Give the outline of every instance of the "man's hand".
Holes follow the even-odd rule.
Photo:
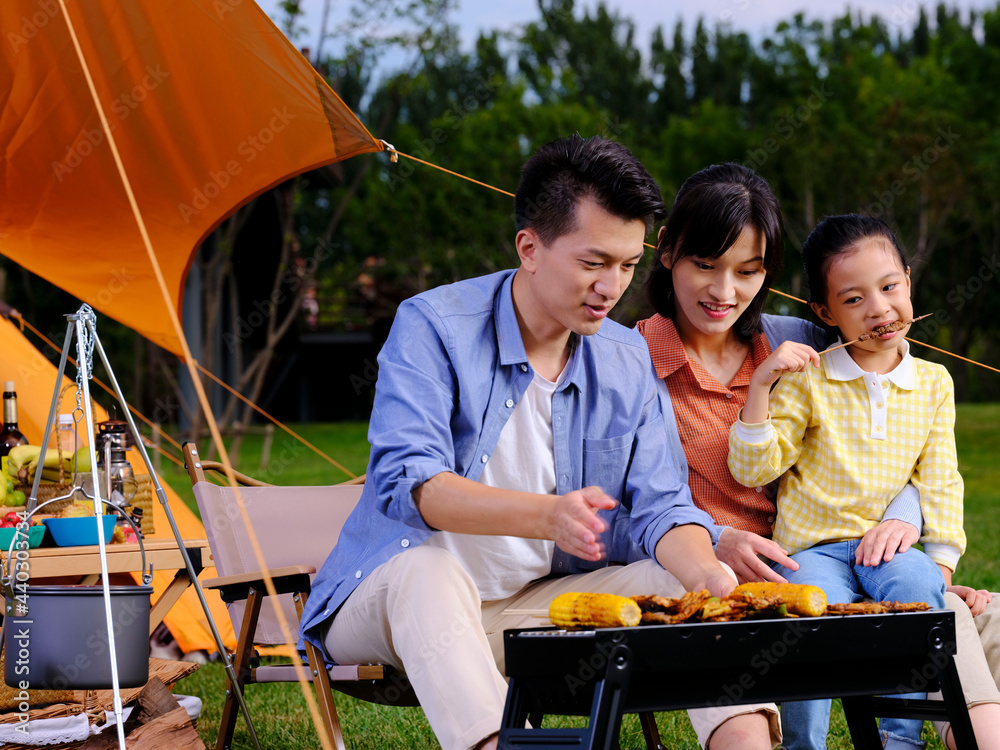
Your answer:
[[[751,532],[725,527],[722,532],[715,550],[718,559],[730,566],[735,573],[740,583],[759,581],[788,582],[768,565],[757,556],[761,555],[792,570],[798,570],[798,563],[791,559],[783,549],[773,541]]]
[[[896,519],[890,519],[882,523],[866,532],[856,551],[856,563],[868,567],[878,566],[883,560],[889,562],[896,553],[904,553],[915,543],[919,540],[920,532],[913,524]]]
[[[668,531],[657,541],[654,553],[656,561],[677,579],[686,591],[699,591],[707,588],[712,595],[721,597],[729,594],[738,585],[735,577],[721,564],[712,547],[710,534],[706,528],[696,524],[686,524],[674,527]]]
[[[723,568],[720,565],[717,569],[709,572],[702,578],[688,584],[690,591],[699,591],[707,588],[712,596],[720,597],[724,597],[731,593],[737,586],[737,581]]]
[[[607,495],[599,487],[593,486],[568,493],[557,498],[550,517],[550,531],[548,535],[561,549],[573,555],[589,561],[600,561],[606,554],[605,546],[600,542],[600,536],[608,526],[596,513],[601,510],[610,510],[616,507],[617,501]]]
[[[969,607],[971,612],[974,617],[983,612],[992,598],[992,594],[987,590],[976,590],[966,586],[958,585],[949,585],[946,590],[955,594],[961,598]]]

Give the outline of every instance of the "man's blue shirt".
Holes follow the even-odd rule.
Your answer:
[[[511,413],[533,378],[514,309],[511,290],[514,271],[506,271],[429,290],[401,304],[389,336],[379,355],[379,372],[369,432],[371,450],[366,482],[358,505],[347,521],[332,552],[314,582],[302,620],[302,635],[322,648],[320,628],[372,570],[395,555],[428,539],[435,531],[425,523],[416,506],[412,492],[425,481],[444,471],[477,481]],[[695,524],[707,527],[715,543],[719,532],[709,515],[694,507],[686,481],[687,470],[672,411],[665,419],[646,343],[639,333],[606,319],[594,336],[573,336],[575,347],[562,382],[552,398],[552,426],[557,495],[596,484],[628,511],[629,524],[612,524],[616,510],[600,512],[609,525],[604,541],[611,561],[624,561],[631,546],[652,557],[656,544],[665,533],[678,525]],[[583,572],[607,565],[608,559],[593,564],[555,549],[552,574]]]

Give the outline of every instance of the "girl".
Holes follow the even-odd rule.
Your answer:
[[[790,552],[798,570],[776,563],[773,567],[790,581],[821,586],[831,603],[859,601],[866,596],[878,600],[923,601],[936,608],[944,607],[945,580],[942,571],[950,575],[966,545],[962,524],[962,479],[958,472],[953,430],[955,413],[952,381],[944,367],[913,358],[904,339],[909,325],[893,331],[884,328],[912,320],[909,268],[895,236],[884,222],[870,217],[851,215],[825,218],[807,238],[802,251],[812,310],[848,344],[820,355],[810,346],[787,341],[755,368],[742,412],[730,431],[728,465],[735,479],[750,487],[780,478],[774,541]],[[857,549],[867,532],[877,526],[888,503],[909,482],[920,491],[924,552],[910,549],[867,567],[858,561]],[[785,703],[781,708],[787,748],[826,748],[829,700]],[[886,747],[920,744],[921,721],[895,721],[882,724]]]

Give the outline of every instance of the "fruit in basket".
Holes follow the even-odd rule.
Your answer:
[[[9,485],[7,488],[8,493],[13,489],[12,485],[16,482],[16,472],[12,473],[8,467],[8,456],[0,457],[0,483],[5,482]]]
[[[55,448],[50,448],[43,451],[39,446],[24,445],[18,446],[8,454],[7,475],[23,483],[33,483],[37,471],[41,468],[43,481],[60,481],[60,468],[64,476],[72,476],[74,472],[85,473],[91,470],[90,446],[83,446],[75,452],[60,452]]]
[[[4,503],[8,506],[13,507],[26,506],[27,498],[25,494],[22,490],[13,490],[7,494]]]
[[[92,504],[83,502],[75,502],[58,512],[55,517],[63,518],[84,517],[93,515],[93,508]]]
[[[18,473],[19,478],[23,477],[25,482],[33,482],[40,465],[43,472],[43,478],[45,470],[50,470],[54,471],[56,475],[54,481],[58,481],[60,463],[66,471],[67,459],[71,459],[73,454],[63,454],[61,457],[59,450],[50,448],[43,452],[41,450],[26,466],[22,466]]]
[[[19,477],[21,469],[25,467],[38,456],[41,450],[41,446],[25,445],[18,445],[11,449],[8,455],[7,474],[12,477]]]
[[[85,473],[90,472],[92,468],[90,446],[83,446],[76,451],[75,454],[70,454],[70,461],[67,470],[71,471],[75,470],[78,473]]]
[[[66,471],[61,474],[59,468],[43,468],[41,477],[43,482],[58,482],[62,479],[64,481],[71,481],[73,476],[72,471]],[[34,478],[34,474],[31,475],[33,482]]]

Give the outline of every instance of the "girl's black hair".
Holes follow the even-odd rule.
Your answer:
[[[802,245],[802,259],[809,290],[809,302],[826,305],[826,277],[830,261],[835,257],[856,248],[861,241],[875,238],[884,240],[894,248],[904,269],[909,268],[909,263],[894,233],[886,223],[878,218],[856,214],[848,214],[826,217],[816,226]]]
[[[735,329],[738,336],[747,341],[762,330],[761,316],[769,285],[781,272],[783,257],[783,224],[778,201],[767,182],[747,167],[732,162],[708,167],[694,174],[684,182],[677,194],[643,288],[650,305],[664,317],[673,318],[676,311],[672,272],[661,263],[665,253],[674,261],[689,256],[711,259],[719,258],[729,250],[747,227],[758,229],[765,241],[764,265],[765,279],[760,291],[737,322]]]

